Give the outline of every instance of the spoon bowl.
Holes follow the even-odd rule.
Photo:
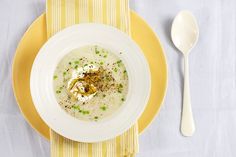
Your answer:
[[[171,33],[171,37],[174,44],[182,53],[187,54],[191,51],[191,50],[196,44],[198,40],[199,34],[199,30],[197,22],[195,18],[191,12],[187,11],[181,11],[175,18],[172,25]]]

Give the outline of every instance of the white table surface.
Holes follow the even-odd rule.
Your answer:
[[[140,153],[136,156],[143,157],[236,157],[236,47],[236,0],[230,0],[131,0],[131,8],[138,12],[150,25],[159,36],[164,47],[168,63],[169,74],[168,89],[165,101],[160,113],[149,128],[140,136]],[[45,11],[45,0],[0,0],[0,151],[1,157],[49,157],[50,153],[49,142],[41,136],[28,125],[21,114],[14,98],[11,83],[11,66],[14,53],[18,43],[27,28],[41,13]],[[190,80],[193,112],[196,124],[196,131],[193,137],[186,138],[182,136],[179,131],[183,83],[182,56],[173,46],[170,40],[170,33],[171,23],[174,17],[180,9],[189,9],[195,14],[198,20],[200,29],[200,37],[199,42],[196,47],[190,55]]]

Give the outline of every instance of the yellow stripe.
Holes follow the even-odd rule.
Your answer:
[[[119,136],[117,137],[116,138],[116,152],[117,156],[115,157],[119,157],[121,154],[121,142],[120,138],[122,137]]]
[[[46,5],[46,11],[47,11],[46,15],[47,29],[47,37],[48,39],[51,35],[52,19],[51,21],[52,17],[51,2],[51,0],[47,0]]]
[[[121,20],[120,16],[121,18],[120,11],[120,0],[116,0],[116,27],[120,29],[120,23],[121,21],[120,18]]]
[[[60,6],[61,10],[61,29],[65,28],[66,26],[66,11],[65,7],[66,9],[66,4],[65,0],[61,0],[61,8]]]
[[[78,24],[79,22],[79,0],[75,0],[75,23]]]
[[[78,157],[78,143],[77,142],[73,142],[73,157]]]
[[[102,4],[103,16],[103,24],[107,24],[107,0],[102,0]]]
[[[88,10],[89,18],[89,22],[93,22],[93,0],[88,0],[88,8],[89,12]]]
[[[106,142],[103,142],[102,145],[102,156],[105,157],[107,156],[107,147]]]
[[[125,5],[126,3],[127,12],[126,13],[127,17],[126,22],[127,20],[127,29],[128,29],[126,33],[129,35],[131,35],[130,24],[130,11],[129,4],[129,0],[126,0]]]
[[[63,157],[63,137],[59,135],[58,134],[59,138],[59,157]]]
[[[88,146],[88,157],[92,157],[92,144],[89,143]]]

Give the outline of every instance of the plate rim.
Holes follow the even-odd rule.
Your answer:
[[[130,11],[131,16],[132,16],[137,19],[152,33],[159,45],[160,50],[163,57],[163,64],[165,68],[165,78],[163,87],[164,89],[162,98],[159,105],[159,108],[155,110],[154,114],[147,123],[146,121],[144,125],[141,129],[139,124],[139,128],[139,135],[141,135],[151,124],[157,116],[163,105],[165,99],[168,86],[168,66],[165,52],[159,38],[155,32],[153,30],[147,23],[147,22],[142,19],[137,13],[131,10]],[[16,91],[14,73],[14,69],[16,62],[16,60],[17,52],[20,51],[20,46],[25,37],[29,31],[33,28],[34,24],[40,21],[41,20],[46,20],[44,19],[46,15],[45,13],[42,13],[40,16],[35,19],[27,29],[20,40],[17,47],[13,58],[12,65],[12,70],[11,74],[12,78],[12,87],[14,96],[18,107],[19,107],[20,111],[24,118],[31,127],[42,136],[50,141],[49,130],[45,132],[41,131],[38,130],[31,122],[31,121],[26,115],[22,109],[20,104],[19,101],[18,95]],[[132,29],[131,31],[131,37],[132,35]],[[140,120],[139,118],[138,123],[139,123],[139,119]],[[132,19],[131,22],[132,24]]]

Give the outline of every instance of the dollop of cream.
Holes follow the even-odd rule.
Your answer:
[[[99,75],[99,67],[96,66],[92,64],[89,64],[82,67],[80,67],[72,72],[72,77],[68,82],[67,89],[70,94],[76,99],[83,102],[87,101],[95,96],[97,92],[97,89],[93,83],[91,83],[91,79],[97,75]]]

